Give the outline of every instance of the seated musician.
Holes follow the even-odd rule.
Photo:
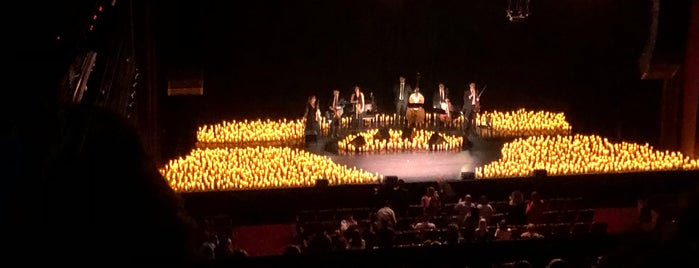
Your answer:
[[[341,118],[343,113],[343,108],[340,102],[339,94],[339,90],[335,89],[333,92],[333,98],[330,107],[330,111],[332,112],[330,128],[330,136],[337,139],[339,130]]]
[[[452,117],[453,106],[449,98],[446,98],[444,102],[440,104],[440,109],[444,111],[446,113],[438,115],[441,122],[447,122],[451,121]]]
[[[437,111],[439,120],[436,121],[436,129],[438,130],[442,129],[448,113],[449,112],[449,108],[447,104],[448,95],[448,91],[443,83],[438,83],[438,90],[435,91],[433,97],[433,107],[434,111]]]
[[[419,92],[419,88],[417,86],[409,97],[408,102],[408,107],[406,111],[406,115],[408,122],[409,127],[421,126],[424,122],[425,118],[425,111],[422,106],[424,103],[424,96]]]

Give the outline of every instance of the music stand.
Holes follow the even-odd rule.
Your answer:
[[[447,112],[443,109],[442,109],[437,108],[433,110],[434,113],[439,114],[447,114]]]

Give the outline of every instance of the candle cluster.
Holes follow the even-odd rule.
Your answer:
[[[186,157],[172,160],[159,171],[166,178],[172,188],[179,192],[191,192],[254,189],[301,187],[315,186],[316,179],[327,179],[330,185],[376,183],[382,180],[380,175],[334,163],[326,156],[317,155],[293,148],[267,147],[261,147],[204,149],[195,149]]]
[[[413,135],[412,139],[403,136],[403,130],[388,129],[388,137],[379,137],[379,129],[373,129],[354,135],[349,135],[338,142],[338,152],[342,154],[349,153],[382,153],[405,152],[438,151],[454,151],[462,149],[463,137],[459,137],[448,135],[439,135],[445,140],[431,147],[429,142],[434,132],[425,130],[413,130]],[[358,136],[362,136],[364,141],[361,145],[354,142]]]
[[[556,113],[544,111],[533,112],[522,109],[512,112],[499,112],[497,111],[481,113],[476,116],[476,125],[481,127],[477,129],[479,136],[486,138],[507,138],[533,136],[560,135],[571,135],[571,125],[566,121],[564,113]]]
[[[643,145],[625,142],[613,143],[602,137],[594,135],[583,135],[577,134],[573,136],[541,136],[522,138],[504,144],[500,160],[475,169],[477,178],[487,178],[530,176],[536,168],[546,170],[548,175],[562,175],[577,174],[633,172],[671,170],[691,170],[699,168],[697,160],[684,156],[678,152],[660,151],[647,144]]]
[[[396,118],[395,114],[376,114],[372,116],[365,116],[360,119],[361,121],[360,126],[365,127],[375,127],[390,126],[395,124]],[[453,114],[451,120],[447,120],[444,124],[444,129],[459,129],[463,128],[464,117],[459,114]],[[425,125],[432,126],[436,124],[437,120],[439,120],[439,115],[435,113],[427,113],[425,116]],[[340,128],[351,128],[353,117],[342,117],[340,123]],[[400,117],[404,122],[405,118]]]
[[[254,121],[227,121],[214,125],[205,125],[198,128],[197,133],[198,147],[227,147],[271,145],[278,146],[296,146],[303,143],[305,121],[303,119],[291,120],[286,119],[274,121],[269,119],[265,120],[258,119]]]

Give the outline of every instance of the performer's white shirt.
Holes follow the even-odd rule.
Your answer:
[[[469,95],[469,99],[471,99],[472,105],[474,105],[475,107],[476,99],[477,97],[475,93],[475,89],[471,89],[471,94]]]
[[[412,93],[409,98],[409,103],[413,104],[415,103],[424,104],[424,97],[421,93],[417,92],[413,93]]]

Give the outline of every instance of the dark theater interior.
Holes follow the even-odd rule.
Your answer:
[[[347,0],[229,1],[77,0],[79,1],[7,2],[5,92],[3,144],[5,149],[2,201],[3,262],[18,266],[38,265],[204,267],[547,267],[699,267],[696,230],[699,200],[699,142],[697,113],[699,101],[699,0]]]

